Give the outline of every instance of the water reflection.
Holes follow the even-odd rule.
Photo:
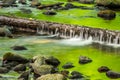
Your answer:
[[[108,53],[108,52],[111,53],[120,54],[120,47],[115,47],[102,44],[97,43],[93,43],[91,44],[93,48],[100,50],[100,51]]]

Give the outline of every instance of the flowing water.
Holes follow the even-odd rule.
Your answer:
[[[80,36],[80,38],[76,38],[57,40],[59,39],[53,39],[49,36],[27,36],[19,37],[14,39],[4,38],[0,38],[0,61],[5,52],[11,52],[19,54],[24,56],[28,58],[32,58],[33,56],[40,55],[51,56],[51,55],[56,57],[61,61],[61,65],[59,67],[61,70],[62,68],[60,67],[67,62],[72,62],[75,67],[68,70],[71,71],[75,70],[82,73],[91,80],[112,80],[108,78],[107,78],[105,74],[106,73],[100,73],[97,71],[98,67],[103,66],[107,66],[112,70],[118,72],[120,72],[120,63],[119,65],[120,59],[120,45],[112,44],[111,43],[111,37],[113,36],[109,36],[109,38],[107,41],[108,44],[106,44],[102,43],[102,36],[103,38],[102,32],[100,36],[99,36],[99,43],[95,43],[97,42],[95,40],[98,39],[98,38],[94,38],[94,41],[90,36],[87,40],[83,40]],[[100,28],[114,30],[120,30],[119,25],[120,27],[120,11],[116,12],[117,14],[116,18],[113,20],[105,20],[97,17],[97,15],[96,15],[99,10],[96,9],[92,10],[73,9],[61,11],[57,11],[57,15],[53,16],[47,16],[42,14],[42,12],[45,10],[40,10],[23,5],[20,5],[20,7],[12,8],[14,7],[6,8],[1,8],[0,11],[0,15],[6,15],[23,17],[32,19],[45,20],[49,21],[56,22],[64,23],[81,25],[88,26],[95,28]],[[81,65],[78,62],[80,54],[81,55],[90,57],[93,61],[92,63]],[[16,45],[22,45],[28,48],[28,50],[22,51],[15,51],[10,48],[11,47]],[[9,74],[5,74],[5,75],[0,74],[1,75],[9,78],[8,80],[11,80],[9,79],[13,80],[12,76],[13,77],[17,78],[19,74],[14,72],[10,72]],[[53,3],[63,1],[63,2],[66,0],[41,0],[43,4]],[[31,9],[32,11],[32,13],[28,14],[24,13],[19,10],[21,8]],[[79,3],[74,2],[75,5],[81,5],[90,7],[94,7],[94,5],[81,4]],[[117,42],[118,37],[116,35],[116,39],[114,39],[114,43]],[[70,36],[73,36],[73,34],[70,34]],[[57,29],[56,32],[55,34],[57,34]],[[116,80],[120,80],[120,79],[116,79]],[[62,35],[66,35],[66,32],[65,34]],[[88,35],[84,36],[87,37]],[[13,79],[16,80],[18,79]]]
[[[111,70],[115,71],[120,72],[119,66],[120,67],[119,63],[120,59],[120,50],[119,48],[115,48],[108,46],[104,46],[99,44],[93,43],[92,44],[91,39],[87,40],[73,39],[66,40],[62,40],[54,39],[50,38],[50,36],[23,36],[25,37],[20,37],[15,39],[1,38],[0,41],[0,58],[2,58],[3,54],[7,52],[11,52],[19,54],[24,56],[30,58],[37,55],[43,55],[47,56],[51,55],[56,57],[61,61],[61,65],[59,67],[61,70],[62,68],[60,67],[67,62],[72,62],[75,67],[70,69],[69,70],[69,71],[73,71],[74,70],[78,71],[82,73],[91,80],[110,80],[109,77],[108,79],[104,73],[100,73],[97,71],[98,67],[103,66],[108,66]],[[82,65],[81,66],[78,62],[79,58],[80,55],[87,56],[89,56],[93,61],[93,62],[88,64]],[[10,48],[11,47],[15,45],[22,45],[28,48],[28,50],[22,51],[15,51]],[[18,73],[11,72],[8,74],[4,75],[5,77],[9,76],[13,76],[13,75],[17,77]]]

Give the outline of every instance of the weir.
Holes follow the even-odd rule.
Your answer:
[[[52,22],[44,21],[33,20],[20,18],[10,17],[4,16],[0,16],[0,24],[3,25],[8,25],[14,28],[14,30],[22,31],[27,32],[29,32],[41,34],[45,34],[56,35],[60,37],[69,38],[74,38],[89,39],[87,38],[91,37],[93,41],[98,42],[103,42],[109,44],[120,44],[120,32],[118,31],[106,30],[104,29],[94,28],[83,26],[74,25],[66,24]]]

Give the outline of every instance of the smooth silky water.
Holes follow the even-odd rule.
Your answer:
[[[61,40],[51,39],[47,37],[33,36],[24,36],[26,37],[21,37],[13,39],[5,38],[0,38],[0,60],[2,60],[2,56],[7,52],[11,52],[19,54],[28,58],[32,58],[34,56],[41,55],[50,56],[54,56],[58,58],[61,62],[60,67],[59,65],[60,70],[62,69],[61,66],[67,62],[72,62],[75,67],[68,70],[71,71],[75,70],[82,73],[91,80],[112,80],[108,78],[107,78],[105,74],[106,73],[100,73],[96,70],[101,66],[107,66],[112,70],[118,72],[120,72],[120,63],[119,65],[120,59],[120,47],[117,48],[116,49],[115,44],[113,48],[112,45],[108,46],[102,44],[92,43],[92,41],[91,39],[87,40],[74,39],[66,40]],[[92,27],[99,28],[114,30],[120,30],[119,25],[120,27],[120,12],[116,12],[117,14],[116,18],[113,20],[105,20],[97,17],[97,12],[100,11],[96,9],[92,10],[73,9],[67,10],[63,10],[57,11],[57,15],[53,16],[47,16],[42,14],[42,12],[45,10],[39,10],[21,5],[20,7],[12,8],[14,7],[6,8],[1,8],[0,11],[0,15],[4,15],[15,16],[33,19],[44,20],[55,22],[72,24],[83,25]],[[81,65],[78,63],[80,54],[81,55],[90,57],[93,61],[92,63],[84,64],[86,65]],[[10,48],[11,47],[15,45],[22,45],[28,48],[28,50],[22,51],[15,51]],[[65,2],[65,0],[42,0],[42,3],[46,4],[60,2],[62,1]],[[4,75],[0,74],[1,75],[6,77],[15,77],[17,78],[19,74],[14,72],[9,72],[9,73]],[[32,11],[32,13],[31,14],[27,14],[23,13],[18,9],[23,8],[31,9]],[[81,4],[74,2],[75,5],[81,5],[90,7],[94,7],[94,5]],[[116,80],[120,80],[120,79],[116,79]],[[10,79],[13,80],[12,78]]]
[[[85,40],[72,39],[74,40],[61,40],[51,39],[50,37],[40,36],[25,36],[27,37],[22,37],[14,39],[2,38],[0,40],[0,59],[2,59],[2,56],[7,52],[11,52],[19,54],[28,58],[33,58],[31,57],[39,55],[50,56],[54,56],[58,58],[61,62],[59,69],[62,70],[62,68],[61,66],[67,62],[72,62],[75,67],[67,70],[72,71],[74,71],[72,70],[78,71],[82,73],[91,80],[110,80],[110,79],[106,77],[105,73],[100,73],[96,70],[101,66],[107,66],[112,70],[118,72],[120,72],[120,63],[119,65],[120,59],[120,52],[119,48],[114,48],[110,46],[107,47],[105,46],[93,43],[92,44],[90,40],[83,41]],[[89,64],[82,65],[78,63],[80,54],[81,55],[90,57],[93,61],[92,63],[87,63]],[[10,48],[11,47],[16,45],[22,45],[28,48],[28,50],[20,51],[15,51]],[[12,78],[13,75],[17,77],[18,73],[13,72],[9,72],[9,74],[3,75],[4,77],[9,76],[11,76]]]

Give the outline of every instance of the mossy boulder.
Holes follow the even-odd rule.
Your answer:
[[[46,74],[48,75],[44,75],[38,78],[37,80],[66,80],[64,76],[61,74]]]
[[[10,52],[6,53],[3,55],[3,62],[6,61],[8,62],[11,61],[9,62],[16,61],[20,63],[26,63],[30,61],[24,57],[17,54],[14,54]]]
[[[113,19],[117,16],[116,15],[115,11],[109,10],[101,10],[103,11],[99,11],[97,15],[99,16],[97,17],[102,17],[102,18],[106,19],[110,20],[108,19]]]
[[[94,3],[94,0],[77,0],[82,3],[89,4]]]
[[[116,8],[120,7],[120,0],[95,0],[95,3],[99,6],[105,6],[111,8]]]

